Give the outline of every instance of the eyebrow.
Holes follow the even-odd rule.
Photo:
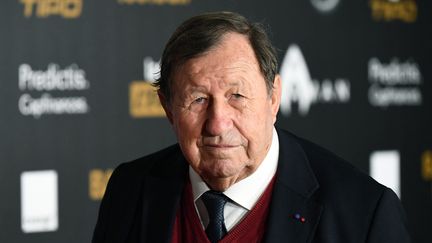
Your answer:
[[[200,85],[188,84],[186,89],[184,90],[186,94],[187,93],[204,92],[205,92],[209,89],[203,85]]]
[[[197,84],[191,83],[189,83],[184,91],[187,92],[206,92],[208,89],[206,85]],[[227,86],[232,87],[239,87],[243,86],[243,82],[241,80],[237,80],[235,81],[230,81],[227,85]],[[222,80],[221,82],[223,82]]]

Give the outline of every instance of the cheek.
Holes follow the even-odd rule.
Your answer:
[[[186,113],[179,115],[175,115],[173,121],[173,128],[177,136],[178,141],[184,146],[189,148],[191,146],[196,146],[196,141],[200,138],[202,125],[201,119],[194,114]]]
[[[199,161],[199,151],[197,145],[200,136],[200,132],[198,122],[195,116],[191,116],[184,115],[180,116],[175,116],[174,120],[173,125],[177,138],[179,144],[187,160],[194,168],[194,170],[197,165],[197,161]]]
[[[269,134],[272,133],[273,125],[273,117],[271,113],[271,110],[266,102],[262,101],[263,102],[252,107],[256,109],[249,109],[244,112],[240,115],[237,118],[236,126],[242,135],[248,142],[248,147],[249,153],[259,150],[261,150],[264,145],[268,139]]]

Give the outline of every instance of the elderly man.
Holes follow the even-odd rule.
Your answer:
[[[370,242],[409,242],[401,205],[394,193],[334,155],[316,145],[274,127],[280,102],[281,82],[277,73],[277,63],[274,49],[260,25],[251,23],[241,15],[227,12],[216,12],[196,16],[183,23],[175,32],[166,46],[161,60],[161,76],[157,83],[159,97],[178,140],[177,144],[150,155],[119,166],[112,175],[103,200],[93,238],[93,243],[106,242],[323,242],[329,243]]]

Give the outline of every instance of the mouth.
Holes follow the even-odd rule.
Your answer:
[[[236,148],[238,147],[238,145],[224,144],[205,144],[202,146],[204,149],[211,150],[226,150]]]
[[[242,144],[239,140],[234,137],[230,136],[222,137],[207,137],[203,136],[198,142],[197,146],[204,150],[215,151],[222,152],[220,151],[235,149],[241,146],[242,146]]]

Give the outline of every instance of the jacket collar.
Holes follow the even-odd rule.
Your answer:
[[[295,136],[287,132],[278,129],[278,133],[280,144],[280,148],[279,161],[269,214],[267,221],[267,228],[265,236],[265,242],[311,242],[322,211],[322,206],[312,200],[312,196],[319,187],[318,182],[309,164],[307,156]]]
[[[311,167],[305,152],[298,142],[298,138],[294,136],[294,135],[283,130],[277,129],[280,143],[279,160],[277,176],[277,180],[281,185],[285,186],[291,190],[308,199],[319,187],[319,184]]]

